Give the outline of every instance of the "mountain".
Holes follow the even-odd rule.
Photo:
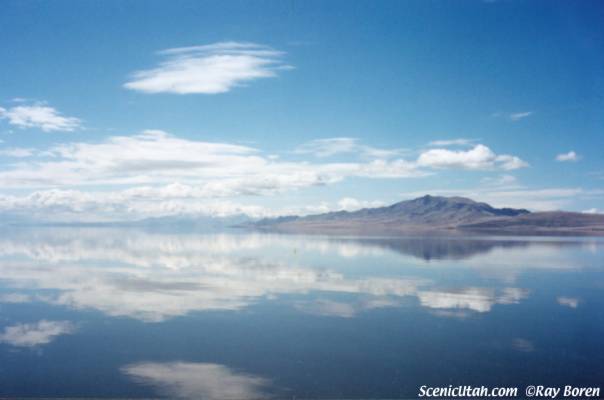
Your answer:
[[[509,233],[523,235],[583,235],[604,236],[604,214],[592,214],[558,211],[553,212],[542,212],[532,213],[512,218],[508,218],[497,220],[488,220],[475,222],[462,225],[458,227],[463,230],[479,231],[487,233],[491,232],[504,234]]]
[[[532,213],[524,209],[496,208],[484,203],[461,197],[445,197],[427,195],[416,199],[404,201],[385,207],[368,208],[353,212],[342,211],[302,217],[293,216],[261,220],[251,224],[255,229],[286,232],[312,233],[361,234],[406,234],[426,232],[445,231],[449,233],[473,231],[478,232],[517,234],[585,234],[604,235],[604,215],[599,215],[563,212]]]

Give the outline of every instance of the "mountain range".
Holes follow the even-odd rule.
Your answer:
[[[251,228],[268,231],[300,233],[343,234],[405,234],[434,232],[461,233],[517,234],[522,235],[590,235],[599,236],[604,235],[604,215],[560,211],[550,212],[531,212],[525,209],[503,208],[495,208],[488,204],[461,197],[426,196],[411,200],[403,201],[385,207],[367,208],[352,212],[342,211],[306,216],[293,216],[265,219],[246,225]]]

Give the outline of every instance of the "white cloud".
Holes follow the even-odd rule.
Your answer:
[[[352,151],[356,159],[345,162],[329,162],[324,160],[290,161],[271,153],[267,155],[259,149],[237,144],[208,142],[182,138],[157,130],[148,130],[132,136],[113,136],[96,143],[75,142],[56,145],[44,150],[22,149],[7,149],[4,154],[25,157],[5,166],[0,172],[0,187],[7,189],[31,189],[27,195],[0,195],[0,211],[59,218],[71,213],[80,218],[105,220],[113,218],[173,215],[177,214],[230,215],[243,213],[254,216],[266,216],[267,209],[253,205],[253,196],[270,196],[311,187],[334,184],[349,178],[388,179],[413,178],[431,175],[442,169],[505,170],[526,166],[525,162],[514,156],[496,154],[484,145],[477,145],[466,151],[455,151],[435,148],[422,152],[416,160],[393,157],[397,150],[384,150],[362,145],[355,140],[337,140],[337,152]],[[315,211],[345,210],[382,205],[378,202],[358,202],[353,199],[344,199],[340,205],[306,205],[307,211],[314,207]],[[99,189],[103,186],[112,186],[112,191]],[[246,202],[236,201],[239,197],[247,197]],[[304,211],[297,207],[289,211]]]
[[[599,208],[589,208],[591,209],[584,210],[583,213],[592,214],[598,214],[603,212],[598,209]]]
[[[574,151],[570,151],[567,153],[558,154],[555,159],[560,162],[574,162],[579,160],[580,158],[578,154]]]
[[[282,61],[284,53],[266,46],[252,43],[230,42],[222,42],[208,45],[167,49],[158,53],[167,58],[156,68],[134,72],[131,80],[123,86],[127,88],[148,93],[165,93],[188,94],[195,93],[214,94],[227,92],[238,86],[242,86],[256,79],[276,77],[278,71],[293,68]]]
[[[38,128],[45,132],[62,131],[70,132],[81,127],[81,120],[77,118],[64,116],[54,108],[42,103],[35,103],[30,105],[22,105],[13,107],[8,109],[0,108],[0,119],[7,119],[9,124],[21,128]]]
[[[475,142],[476,142],[476,139],[459,138],[457,139],[437,140],[429,142],[427,146],[434,147],[460,146],[470,145]]]
[[[49,343],[58,336],[73,333],[76,327],[69,321],[54,321],[42,320],[35,323],[23,324],[19,324],[6,327],[4,331],[0,336],[0,341],[18,347],[32,347]]]
[[[431,149],[421,153],[416,163],[422,167],[427,167],[440,169],[445,168],[458,168],[474,170],[482,170],[495,169],[510,170],[527,167],[528,163],[515,156],[507,155],[496,155],[491,149],[484,145],[479,144],[468,150],[461,150],[457,151],[446,149]]]
[[[233,370],[220,364],[182,362],[146,362],[127,365],[121,368],[122,372],[139,382],[156,387],[159,392],[170,397],[187,398],[195,398],[207,400],[238,399],[258,399],[267,397],[266,391],[270,385],[270,381],[262,377]]]
[[[351,176],[386,178],[422,176],[426,172],[419,171],[413,163],[401,159],[387,160],[376,159],[370,162],[324,163],[290,162],[263,156],[259,150],[246,146],[181,139],[161,131],[149,131],[133,136],[114,136],[101,143],[73,143],[56,146],[45,152],[39,152],[40,157],[27,163],[18,164],[12,169],[0,172],[0,183],[6,187],[47,187],[87,185],[157,185],[178,182],[201,185],[207,197],[222,197],[231,195],[268,194],[283,190],[334,183]]]
[[[534,114],[534,112],[530,111],[526,111],[528,112],[518,112],[509,114],[509,119],[515,122],[528,117]]]

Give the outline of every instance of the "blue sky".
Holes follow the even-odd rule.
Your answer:
[[[5,1],[0,16],[2,55],[0,75],[0,212],[58,219],[93,220],[142,218],[151,215],[186,214],[230,215],[242,212],[256,216],[347,209],[387,204],[424,194],[465,195],[497,205],[534,209],[604,210],[604,26],[604,5],[598,1],[467,1],[380,2],[326,1],[191,2]]]

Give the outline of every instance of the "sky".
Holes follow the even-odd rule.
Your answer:
[[[226,216],[245,214],[254,217],[314,213],[385,205],[427,194],[468,197],[497,206],[520,207],[536,211],[561,209],[585,212],[604,212],[604,15],[604,3],[597,1],[466,0],[462,1],[144,1],[56,1],[4,0],[0,16],[0,217],[6,219],[27,217],[45,220],[80,221],[130,220],[165,215]]]

